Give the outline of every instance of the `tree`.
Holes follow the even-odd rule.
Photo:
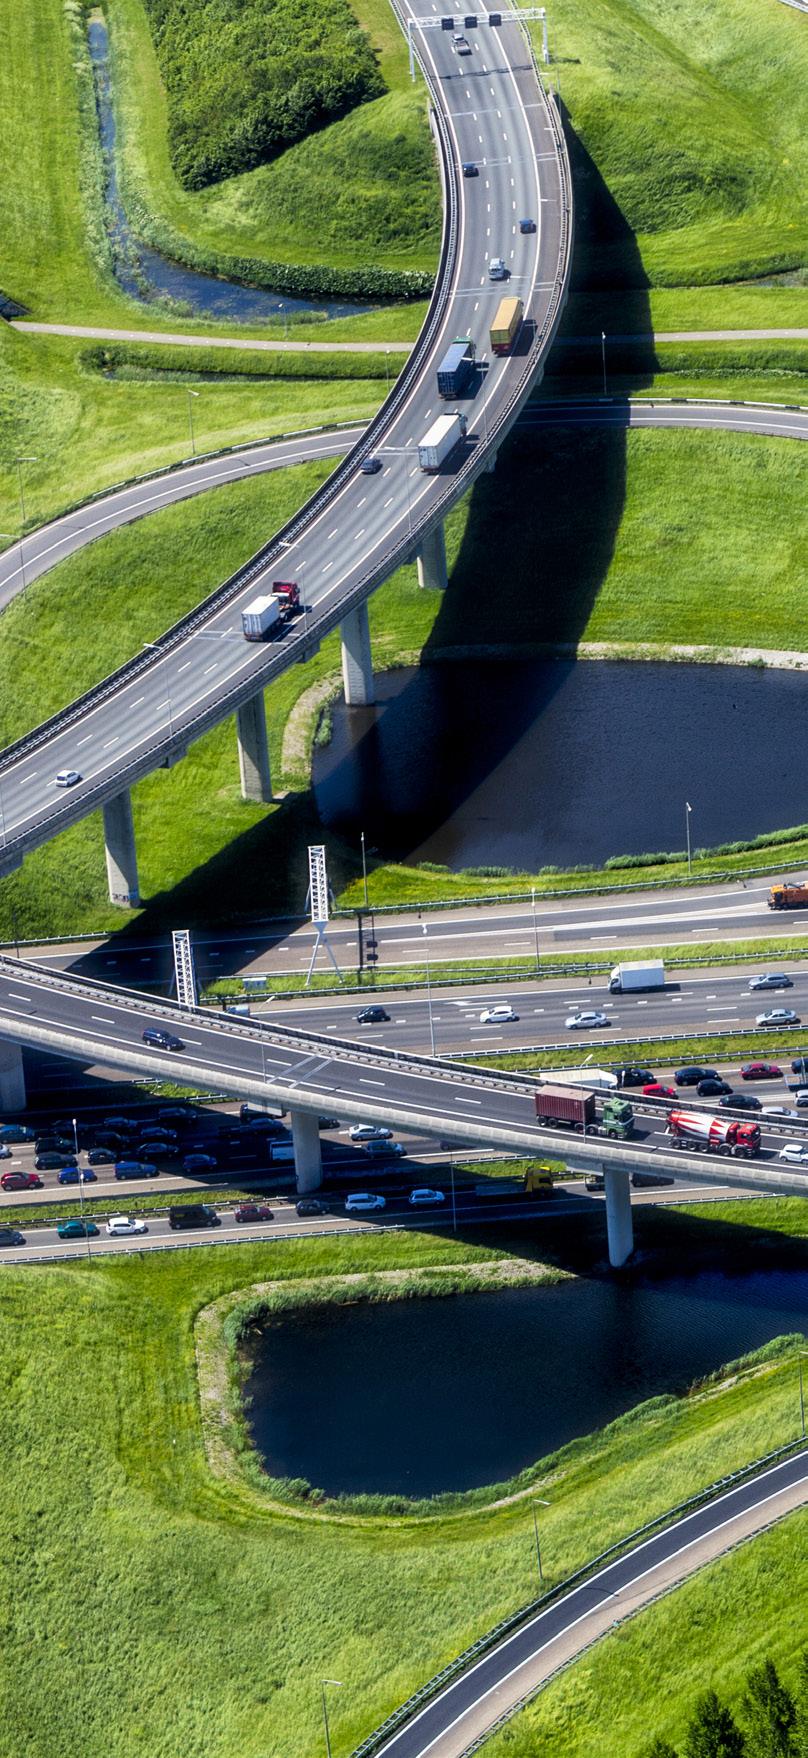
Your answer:
[[[768,1658],[759,1666],[751,1669],[747,1677],[746,1688],[742,1706],[746,1732],[745,1747],[747,1758],[794,1758],[793,1734],[796,1718],[795,1702],[789,1690],[782,1683],[772,1659]]]
[[[660,1736],[656,1736],[646,1751],[645,1758],[677,1758],[677,1753],[671,1744],[666,1740]]]
[[[794,1758],[808,1758],[808,1649],[805,1649],[800,1657],[795,1694],[795,1719],[792,1742],[794,1754]]]
[[[745,1749],[743,1736],[728,1708],[721,1703],[714,1691],[709,1691],[699,1699],[687,1731],[685,1746],[685,1758],[744,1758]]]

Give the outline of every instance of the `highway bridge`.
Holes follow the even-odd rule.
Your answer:
[[[341,628],[346,701],[372,701],[373,682],[366,599],[401,563],[416,556],[422,585],[440,589],[446,582],[443,516],[481,471],[492,467],[499,447],[540,376],[563,309],[570,263],[572,196],[567,154],[555,103],[541,85],[525,27],[482,5],[467,33],[470,53],[457,55],[450,30],[422,29],[410,0],[400,0],[398,19],[411,33],[429,87],[444,188],[444,231],[436,287],[424,327],[401,375],[379,413],[309,504],[203,605],[99,686],[5,751],[0,758],[0,872],[12,870],[34,848],[99,807],[103,809],[110,896],[123,906],[138,902],[137,861],[129,790],[134,780],[182,758],[190,742],[236,711],[243,796],[259,800],[271,798],[263,691],[273,678],[314,651],[327,631]],[[468,437],[435,475],[420,471],[417,446],[445,404],[436,393],[436,366],[456,335],[471,335],[480,361],[475,396],[462,405],[468,419]],[[298,580],[306,611],[273,643],[245,643],[241,631],[240,610],[270,585],[274,576]],[[491,356],[488,333],[504,288],[523,300],[525,319],[510,356]],[[82,781],[65,792],[54,784],[59,770],[80,771]],[[506,264],[507,281],[491,281],[487,267],[494,256]],[[383,462],[377,475],[362,475],[361,462],[372,454]],[[462,165],[474,163],[478,175],[463,176]]]
[[[416,1135],[437,1136],[460,1147],[477,1145],[535,1156],[562,1156],[571,1169],[604,1173],[609,1257],[615,1267],[626,1261],[632,1250],[630,1173],[644,1170],[772,1193],[808,1194],[808,1169],[780,1165],[776,1156],[786,1132],[774,1122],[764,1132],[765,1151],[758,1160],[744,1161],[672,1149],[665,1134],[666,1106],[635,1100],[640,1128],[627,1143],[537,1125],[534,1103],[535,1081],[526,1076],[471,1066],[263,1022],[187,1007],[68,976],[4,956],[0,960],[0,1110],[21,1110],[25,1100],[21,1046],[107,1064],[128,1074],[179,1081],[290,1110],[298,1191],[317,1189],[323,1177],[317,1116],[326,1113],[350,1121],[379,1122]],[[143,1030],[154,1025],[175,1034],[182,1047],[173,1051],[151,1048],[143,1042]]]

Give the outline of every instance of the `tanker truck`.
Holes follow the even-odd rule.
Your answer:
[[[673,1146],[684,1147],[738,1157],[752,1158],[760,1152],[761,1132],[758,1122],[732,1120],[707,1113],[672,1111],[669,1115],[666,1131]]]

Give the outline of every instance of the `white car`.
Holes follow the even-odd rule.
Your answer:
[[[471,54],[471,47],[466,37],[461,33],[453,33],[452,39],[454,51],[461,56],[466,56]]]
[[[385,1198],[381,1195],[367,1192],[353,1192],[347,1198],[345,1204],[345,1214],[363,1213],[384,1210],[386,1206]]]
[[[601,1011],[594,1010],[584,1011],[580,1010],[566,1017],[565,1024],[566,1029],[583,1029],[601,1027],[608,1027],[610,1023],[608,1016]]]
[[[106,1233],[110,1236],[139,1235],[148,1232],[147,1224],[142,1219],[129,1217],[125,1215],[112,1216],[106,1223]]]
[[[417,1188],[410,1192],[408,1200],[411,1206],[437,1206],[445,1202],[445,1193],[431,1188]]]
[[[513,1022],[517,1021],[519,1017],[510,1004],[498,1004],[482,1011],[479,1016],[481,1024],[495,1024]]]
[[[766,1011],[756,1017],[756,1026],[776,1026],[799,1025],[801,1020],[794,1010],[787,1008],[775,1008]]]
[[[508,275],[508,271],[504,259],[498,257],[489,259],[488,272],[489,281],[502,281],[507,279]]]
[[[793,1110],[787,1106],[763,1106],[760,1115],[764,1117],[784,1118],[788,1118],[795,1122]]]
[[[793,1095],[793,1101],[797,1107],[808,1107],[808,1088],[798,1088]]]
[[[81,782],[83,778],[80,772],[70,769],[65,769],[58,771],[55,777],[55,785],[62,788],[69,788],[74,786]]]
[[[785,1162],[801,1164],[808,1163],[808,1143],[790,1142],[785,1144],[778,1154],[778,1159]]]
[[[393,1131],[385,1125],[367,1124],[356,1124],[349,1129],[349,1139],[355,1142],[393,1139]]]

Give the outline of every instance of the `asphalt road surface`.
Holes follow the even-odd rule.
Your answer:
[[[808,1501],[808,1451],[801,1451],[678,1520],[657,1535],[644,1540],[534,1616],[473,1663],[377,1749],[382,1758],[459,1758],[504,1716],[598,1638],[705,1565]]]

